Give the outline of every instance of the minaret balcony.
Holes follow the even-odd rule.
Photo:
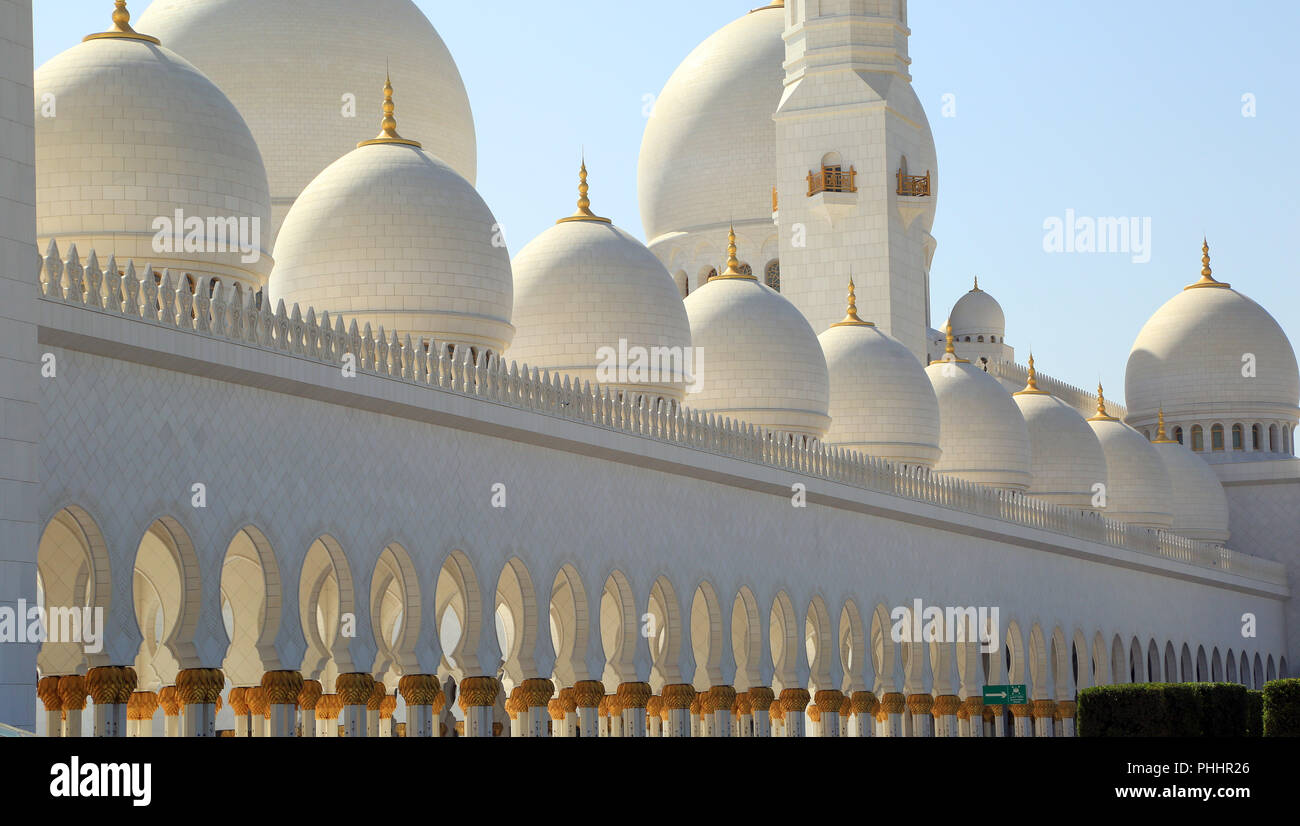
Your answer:
[[[931,184],[929,171],[923,176],[906,175],[901,168],[897,175],[898,184],[897,189],[897,195],[912,197],[927,197],[931,195]]]
[[[815,173],[810,171],[808,175],[808,196],[812,197],[820,193],[828,192],[837,193],[856,193],[856,170],[852,165],[847,172],[838,166],[822,166],[819,172]]]

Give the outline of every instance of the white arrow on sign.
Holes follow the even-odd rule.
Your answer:
[[[1000,693],[989,693],[988,697],[1002,698],[1006,698],[1007,695],[1005,691]]]

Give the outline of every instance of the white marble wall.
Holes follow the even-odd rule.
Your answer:
[[[36,591],[36,553],[38,537],[38,374],[37,329],[34,321],[37,268],[35,249],[35,197],[32,68],[32,13],[30,0],[0,0],[0,609],[13,609],[20,598],[32,600]],[[35,691],[37,646],[0,642],[0,722],[31,730],[36,725],[31,698]]]
[[[678,615],[688,617],[697,584],[708,581],[719,596],[717,671],[726,682],[736,677],[728,608],[744,586],[754,594],[767,640],[768,608],[783,593],[799,618],[819,599],[827,606],[834,640],[843,607],[852,603],[868,625],[874,605],[997,606],[1004,626],[1026,646],[1036,623],[1048,640],[1059,626],[1066,639],[1132,639],[1281,656],[1285,590],[1260,579],[887,495],[714,453],[366,373],[346,379],[335,366],[52,301],[41,301],[41,324],[61,364],[60,379],[42,385],[41,519],[72,503],[82,506],[102,530],[112,575],[110,635],[103,662],[130,662],[140,641],[130,606],[130,571],[142,533],[153,520],[168,516],[194,550],[188,560],[183,665],[220,666],[227,645],[220,617],[220,568],[228,545],[241,526],[253,524],[267,537],[281,579],[281,622],[271,665],[298,666],[306,647],[298,621],[298,582],[310,544],[323,533],[334,537],[352,581],[359,633],[346,647],[353,663],[369,664],[377,654],[366,605],[379,553],[395,541],[410,553],[426,618],[433,615],[432,583],[448,555],[460,550],[475,572],[489,626],[496,585],[509,559],[520,559],[543,606],[560,567],[571,564],[592,599],[613,571],[623,572],[639,615],[658,576],[671,583]],[[759,681],[806,680],[812,668],[802,650],[781,667],[761,645]],[[421,668],[433,669],[442,653],[430,622],[422,622],[417,652]],[[865,657],[848,676],[836,660],[825,665],[831,680],[876,681]],[[547,634],[539,634],[532,654],[538,670],[548,675],[555,658]],[[596,640],[581,657],[589,674],[602,676],[605,654]],[[496,634],[482,634],[475,653],[481,662],[496,662]],[[1248,611],[1260,617],[1260,637],[1242,641],[1239,618]],[[697,673],[692,646],[684,643],[674,664],[684,676]],[[649,651],[640,645],[631,666],[642,679],[650,674]],[[809,507],[792,507],[791,484],[807,484]],[[506,484],[508,507],[492,508],[492,485]],[[207,507],[193,508],[192,485],[206,485]],[[1035,697],[1060,694],[1039,675]]]

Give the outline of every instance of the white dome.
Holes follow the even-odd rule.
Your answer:
[[[515,289],[514,323],[517,330],[508,358],[532,367],[570,374],[582,380],[597,382],[602,348],[635,355],[635,348],[675,348],[679,359],[689,354],[692,341],[686,310],[672,278],[653,253],[631,235],[605,221],[587,218],[561,221],[534,239],[516,256],[512,264]],[[632,373],[626,382],[612,381],[607,384],[665,395],[681,403],[684,397],[684,383],[664,364],[664,370],[640,380]],[[621,361],[624,367],[632,367],[631,359]],[[609,378],[603,370],[598,378]]]
[[[995,378],[964,360],[952,359],[933,362],[926,370],[939,402],[941,459],[935,467],[936,471],[972,482],[1010,490],[1027,491],[1032,481],[1029,433],[1023,416],[1010,394]]]
[[[771,189],[776,183],[776,129],[773,117],[781,98],[785,74],[784,9],[765,6],[729,24],[698,46],[675,71],[656,100],[643,137],[638,166],[638,193],[645,236],[652,247],[662,235],[713,226],[727,219],[738,225],[756,222],[772,227]]]
[[[1281,326],[1263,307],[1210,276],[1206,248],[1204,280],[1174,296],[1155,313],[1142,328],[1131,350],[1126,373],[1126,400],[1129,422],[1137,426],[1154,424],[1161,405],[1171,423],[1181,424],[1197,420],[1266,420],[1296,421],[1300,399],[1300,375],[1294,350]],[[1254,377],[1244,375],[1246,354],[1254,355]]]
[[[1030,495],[1063,506],[1093,511],[1094,485],[1107,485],[1108,478],[1105,454],[1097,437],[1081,415],[1073,407],[1047,392],[1037,389],[1032,356],[1030,362],[1031,378],[1025,389],[1012,395],[1024,418],[1030,438],[1031,467],[1033,480],[1029,489]]]
[[[513,337],[512,315],[513,293],[510,261],[504,244],[492,232],[496,219],[472,185],[440,160],[419,148],[402,143],[384,142],[361,146],[329,166],[302,193],[287,216],[276,244],[277,260],[269,282],[269,300],[332,313],[393,332],[504,352]]]
[[[260,288],[270,270],[270,200],[266,172],[254,138],[235,107],[205,75],[173,51],[131,33],[126,23],[117,36],[91,38],[54,57],[35,73],[35,158],[38,242],[42,253],[52,238],[64,249],[74,241],[84,254],[95,248],[103,261],[111,253],[121,262],[152,263],[156,270],[166,267]],[[176,231],[190,235],[190,252],[174,242]],[[242,231],[229,232],[228,218],[242,224]],[[185,229],[185,220],[197,221],[203,230]],[[178,209],[182,226],[175,227]]]
[[[1170,530],[1174,521],[1169,495],[1171,481],[1164,462],[1146,437],[1121,421],[1106,414],[1103,399],[1099,403],[1099,413],[1087,421],[1100,442],[1106,458],[1108,482],[1105,507],[1101,513],[1109,518],[1143,527]]]
[[[933,467],[940,457],[940,418],[938,400],[922,365],[907,347],[872,324],[858,320],[855,307],[851,304],[848,318],[819,335],[830,376],[829,410],[831,425],[824,442],[904,464]]]
[[[1221,482],[1208,463],[1178,442],[1164,437],[1163,427],[1152,444],[1162,460],[1170,480],[1170,503],[1172,507],[1172,528],[1174,532],[1192,539],[1222,544],[1229,539],[1229,505]]]
[[[829,382],[827,366],[819,341],[806,319],[786,298],[751,277],[722,274],[695,291],[684,301],[696,351],[703,360],[699,391],[687,397],[689,407],[779,431],[821,438],[828,428]]]
[[[265,158],[272,196],[276,231],[296,198],[322,170],[355,147],[359,125],[367,124],[382,102],[375,82],[388,68],[402,94],[404,131],[420,137],[428,151],[473,183],[476,177],[476,138],[469,100],[454,59],[433,26],[412,0],[310,0],[153,0],[138,24],[206,72],[236,105],[248,123]]]
[[[969,335],[995,335],[1002,339],[1005,333],[1005,315],[999,303],[988,293],[980,289],[976,280],[975,287],[956,302],[952,309],[949,320],[955,336],[959,338]]]

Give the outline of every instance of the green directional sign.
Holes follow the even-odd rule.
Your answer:
[[[983,687],[983,701],[985,705],[996,705],[1023,704],[1027,703],[1027,688],[1025,684],[1009,684],[1005,685],[987,685]]]

